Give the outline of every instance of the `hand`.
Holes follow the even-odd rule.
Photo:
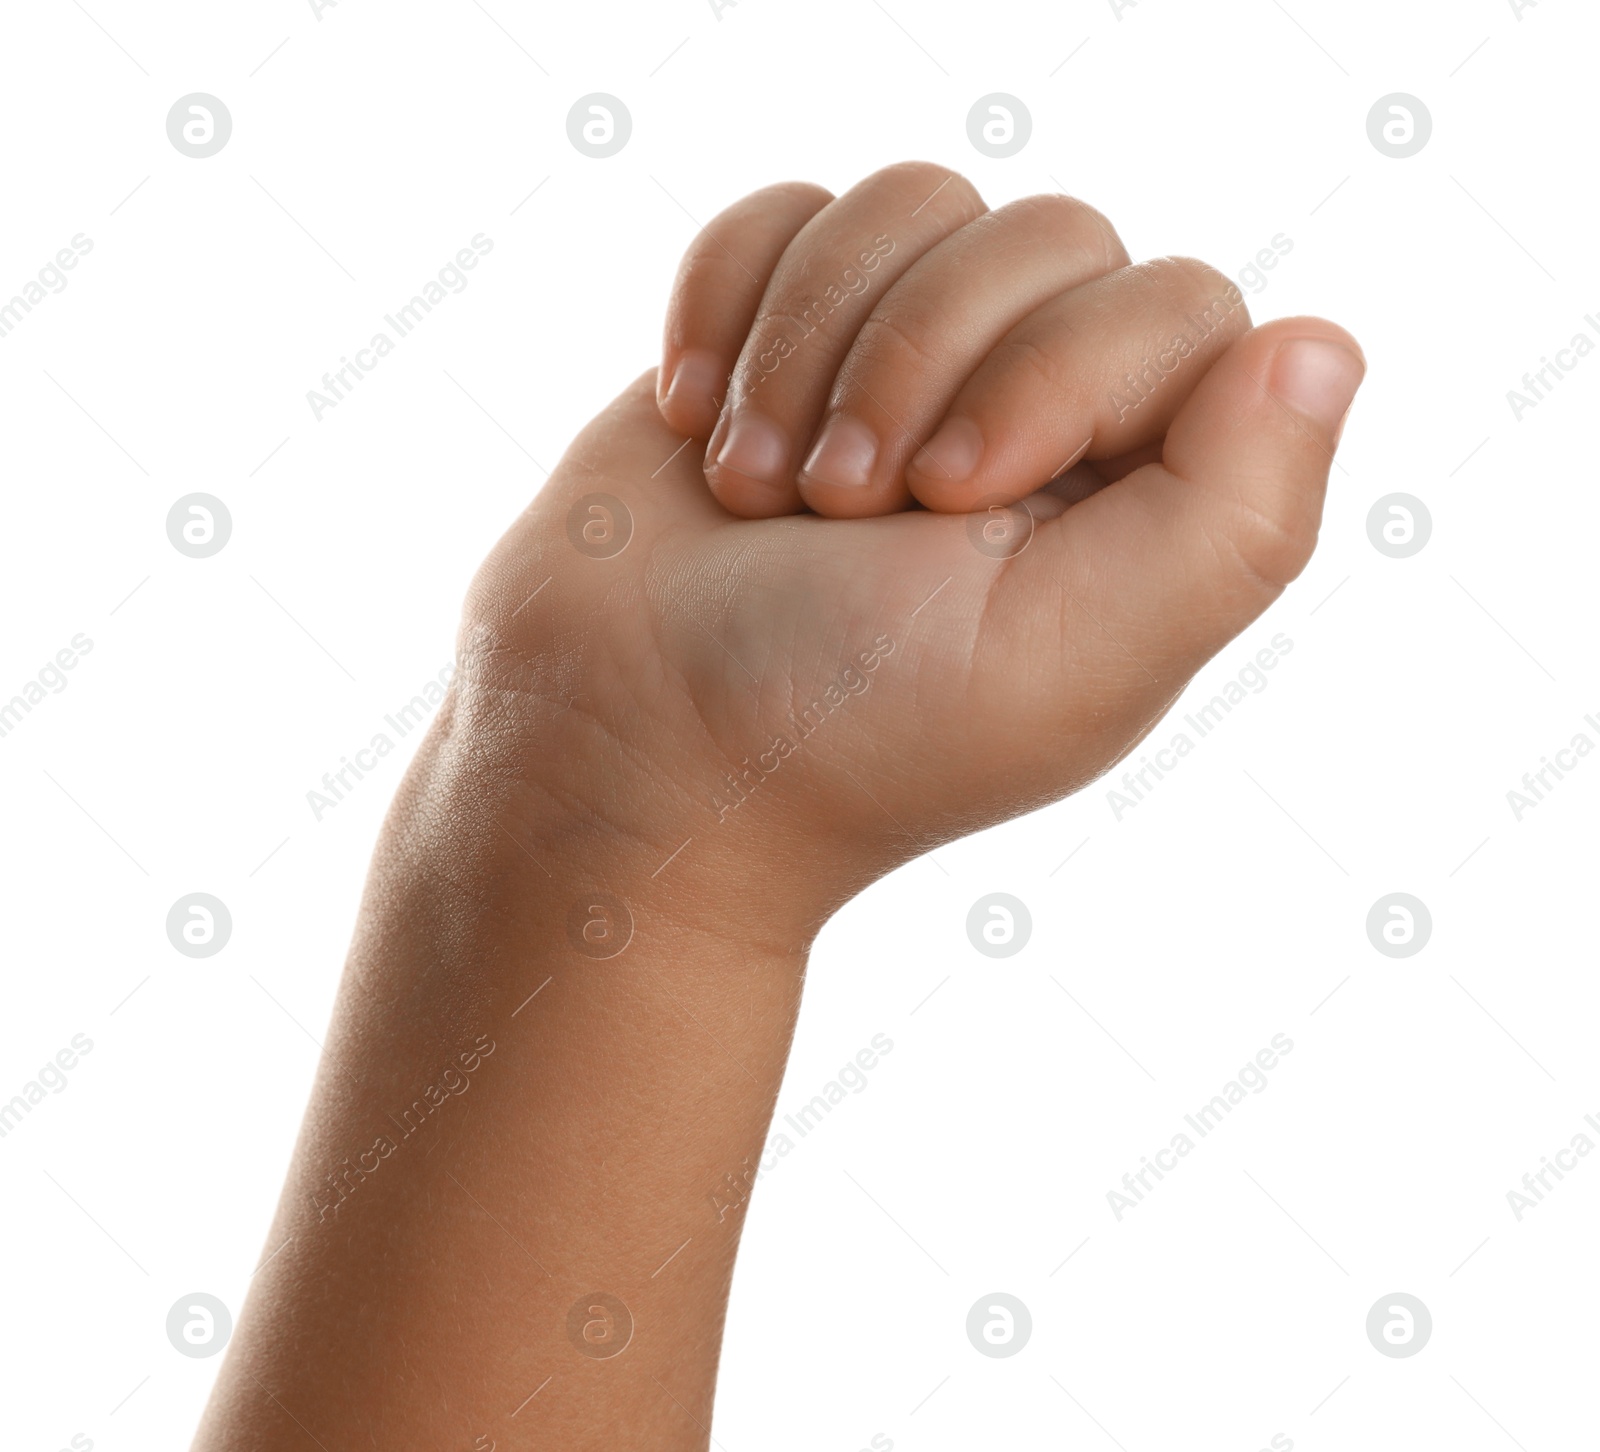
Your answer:
[[[1105,221],[1065,198],[1038,198],[989,214],[961,178],[916,164],[882,172],[836,202],[815,188],[777,187],[739,203],[693,244],[670,310],[662,394],[647,373],[589,426],[474,580],[460,634],[457,676],[386,819],[299,1148],[196,1448],[464,1444],[476,1435],[575,1449],[704,1448],[742,1200],[767,1132],[794,1026],[810,937],[839,903],[905,858],[1078,788],[1133,746],[1207,657],[1272,602],[1313,548],[1331,450],[1363,366],[1348,337],[1330,324],[1298,319],[1250,331],[1237,291],[1199,263],[1129,265]],[[614,1308],[616,1341],[597,1358],[583,1330],[596,1304]],[[595,904],[607,911],[605,942],[588,936]],[[692,440],[711,434],[709,471]]]
[[[669,309],[662,369],[637,381],[579,437],[543,492],[490,557],[471,592],[459,658],[465,714],[520,731],[544,800],[529,804],[527,832],[555,800],[565,821],[595,814],[593,851],[575,831],[562,840],[620,893],[715,902],[749,933],[803,936],[866,882],[930,847],[1066,795],[1099,775],[1137,744],[1209,656],[1260,614],[1304,567],[1315,543],[1330,461],[1365,362],[1350,336],[1327,321],[1291,318],[1252,330],[1238,288],[1205,264],[1170,258],[1133,266],[1107,220],[1065,196],[1038,196],[989,212],[963,177],[913,162],[879,172],[836,200],[817,187],[787,184],[753,194],[717,218],[690,246]],[[758,895],[715,890],[754,879],[766,884]]]

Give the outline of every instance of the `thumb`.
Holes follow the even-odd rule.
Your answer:
[[[1081,668],[1088,653],[1112,675],[1157,688],[1167,702],[1207,659],[1263,612],[1304,568],[1315,546],[1333,452],[1366,366],[1359,347],[1346,331],[1320,319],[1296,318],[1271,322],[1238,339],[1200,381],[1166,434],[1161,463],[1148,464],[1087,498],[1049,526],[1055,548],[1026,552],[1017,563],[1049,568],[1069,595],[1096,619],[1072,652]]]

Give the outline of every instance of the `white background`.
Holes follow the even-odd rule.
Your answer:
[[[1299,583],[1203,675],[1178,712],[1207,699],[1278,631],[1295,649],[1226,722],[1120,822],[1102,788],[914,863],[859,898],[823,932],[780,1113],[796,1108],[881,1031],[895,1046],[854,1095],[758,1185],[739,1267],[714,1432],[726,1450],[895,1447],[1257,1448],[1566,1448],[1592,1440],[1600,1155],[1587,1160],[1518,1223],[1505,1195],[1600,1112],[1592,938],[1596,757],[1517,822],[1505,794],[1600,711],[1592,637],[1596,356],[1518,422],[1505,396],[1595,313],[1594,11],[1577,0],[1438,0],[1144,0],[936,7],[868,0],[560,7],[508,0],[231,6],[55,1],[6,9],[0,117],[8,137],[0,297],[16,292],[80,232],[94,251],[0,343],[5,509],[0,700],[83,631],[94,649],[0,744],[6,898],[0,1100],[82,1032],[95,1047],[0,1145],[3,1445],[50,1452],[81,1432],[103,1450],[183,1446],[219,1363],[178,1356],[163,1332],[174,1299],[204,1289],[237,1309],[257,1261],[309,1085],[374,834],[415,737],[318,823],[305,794],[449,661],[457,606],[473,568],[583,423],[655,357],[668,283],[695,226],[756,185],[803,176],[837,189],[908,155],[962,168],[992,203],[1059,187],[1106,210],[1136,256],[1194,253],[1235,274],[1279,232],[1294,244],[1251,305],[1258,319],[1314,310],[1350,326],[1372,360],[1334,475],[1320,551]],[[1120,1223],[1106,1194],[1278,1032],[1295,1043],[1268,1083]],[[304,394],[480,231],[493,253],[344,403],[315,422]],[[1017,957],[991,962],[966,941],[967,907],[997,889],[1030,905],[1034,937]],[[1030,1306],[1033,1340],[1012,1359],[979,1357],[963,1333],[973,1300],[1002,1289]],[[235,925],[224,953],[193,961],[168,945],[166,910],[192,890],[223,898]],[[591,90],[623,98],[635,130],[619,156],[595,162],[568,144],[566,111]],[[1366,1340],[1367,1308],[1394,1290],[1421,1297],[1435,1322],[1421,1355],[1390,1360]],[[1368,944],[1367,909],[1393,890],[1423,898],[1435,925],[1422,954],[1395,961]],[[193,561],[167,543],[167,509],[194,490],[225,500],[234,534],[220,555]],[[221,96],[235,123],[226,149],[194,161],[167,142],[166,112],[192,90]],[[1367,510],[1394,490],[1425,500],[1435,532],[1421,554],[1393,561],[1368,543]],[[987,160],[966,139],[971,103],[998,90],[1023,99],[1035,129],[1017,157]],[[1368,142],[1368,109],[1397,90],[1424,100],[1435,130],[1420,155],[1394,161]]]

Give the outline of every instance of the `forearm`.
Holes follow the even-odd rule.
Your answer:
[[[727,1180],[760,1152],[792,1033],[804,966],[803,952],[747,951],[679,906],[647,873],[653,847],[585,826],[527,785],[512,757],[449,710],[413,767],[380,843],[319,1075],[265,1254],[196,1448],[299,1448],[308,1432],[326,1448],[514,1446],[704,1448],[722,1326],[741,1215],[724,1213]],[[628,899],[633,933],[622,952],[601,958],[581,950],[584,901],[606,892]],[[530,856],[547,892],[526,891]]]

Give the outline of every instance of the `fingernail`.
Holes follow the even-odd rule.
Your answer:
[[[716,462],[720,467],[759,481],[778,483],[788,465],[789,445],[784,433],[773,421],[758,413],[743,411],[733,417],[726,431],[725,441],[716,456]]]
[[[803,473],[811,479],[824,484],[850,488],[861,488],[869,484],[878,452],[878,441],[872,430],[858,419],[837,413],[829,418],[803,467]]]
[[[958,417],[947,420],[912,460],[913,469],[931,479],[959,482],[968,478],[975,472],[983,453],[983,438],[976,425],[969,419]]]
[[[1335,442],[1365,374],[1365,363],[1346,346],[1327,340],[1310,338],[1291,340],[1279,348],[1272,369],[1271,391],[1286,405],[1319,423]]]
[[[670,378],[662,401],[699,409],[708,415],[714,415],[716,410],[715,399],[723,378],[723,370],[716,356],[706,350],[690,349],[682,354]]]

